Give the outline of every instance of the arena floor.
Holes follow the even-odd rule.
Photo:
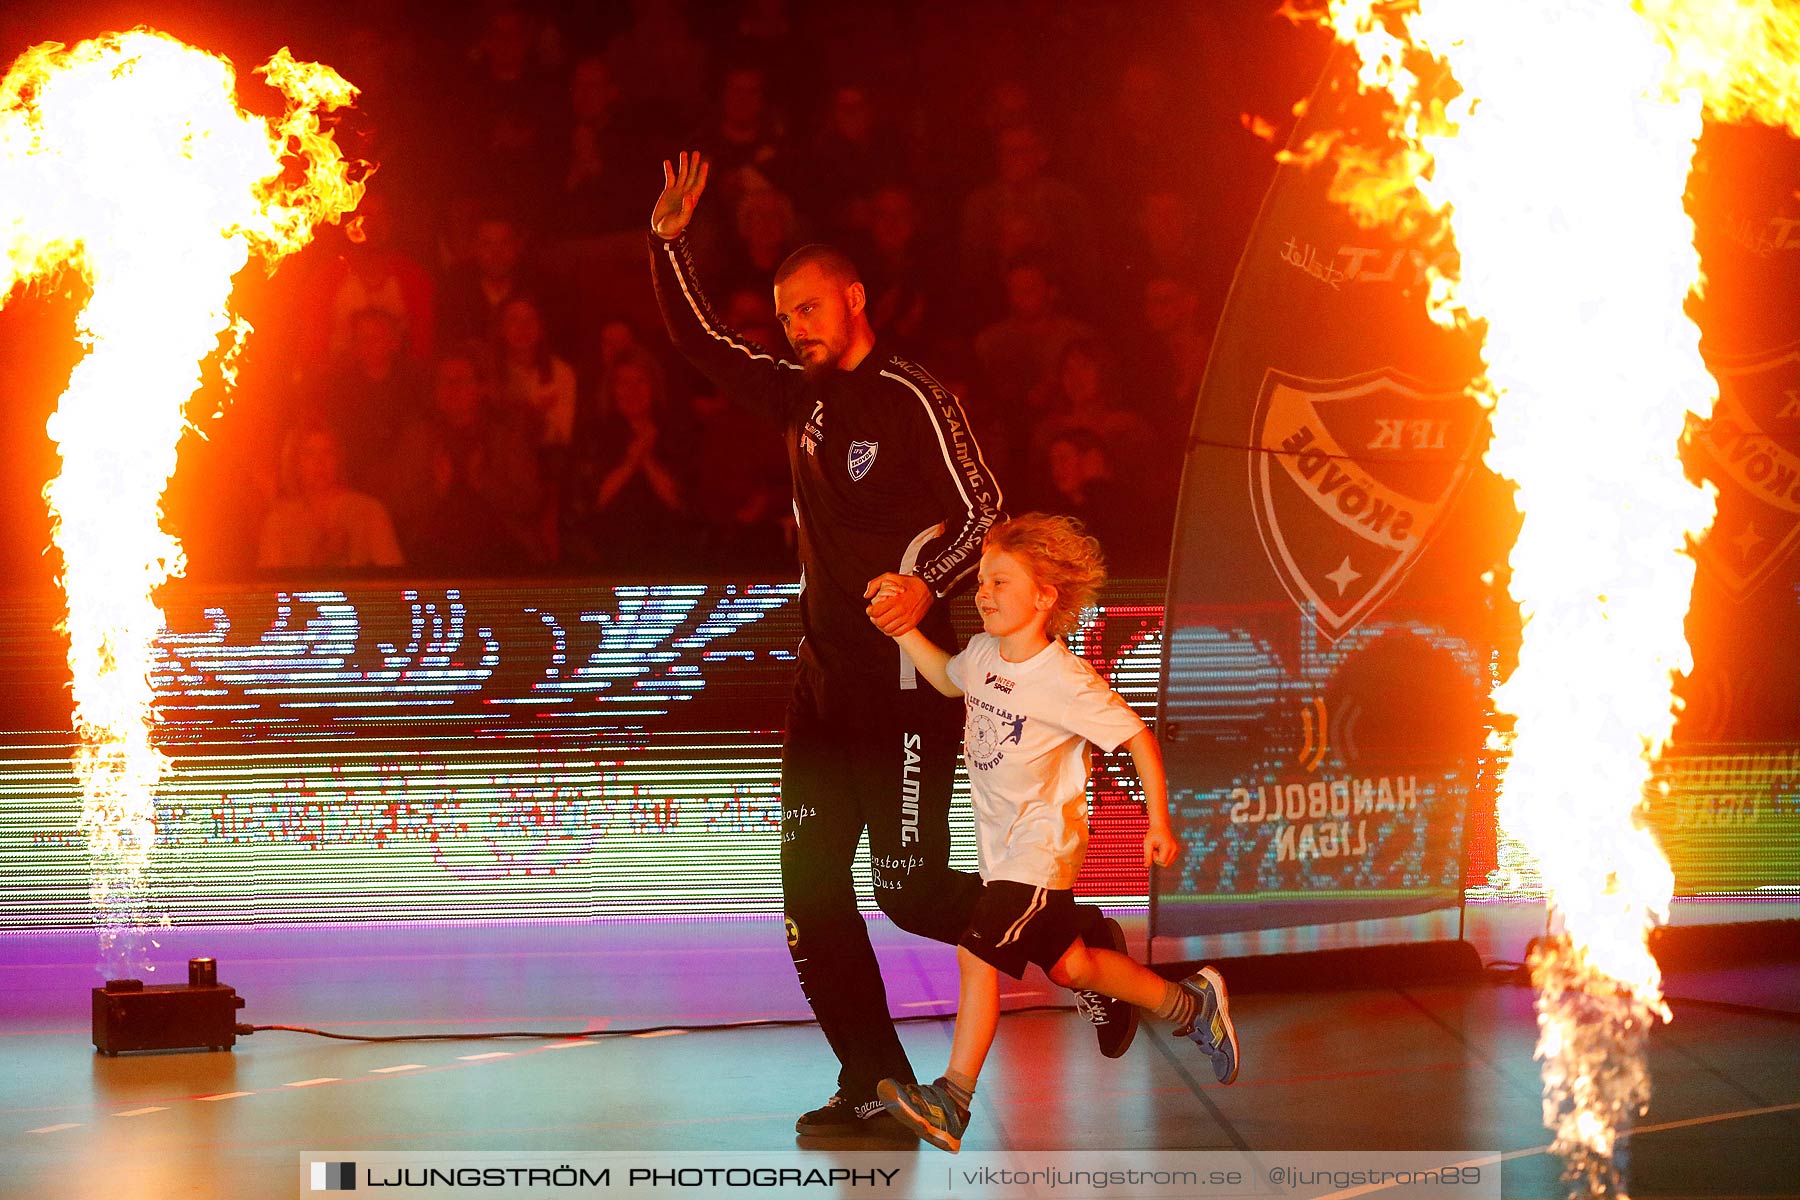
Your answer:
[[[293,1197],[300,1155],[313,1150],[794,1150],[794,1116],[831,1092],[835,1066],[815,1026],[728,1027],[742,1021],[806,1018],[777,919],[542,925],[181,930],[165,933],[156,958],[176,983],[190,954],[217,957],[220,979],[247,998],[240,1020],[369,1035],[506,1030],[657,1032],[588,1039],[355,1043],[269,1030],[241,1039],[235,1051],[98,1056],[90,1046],[89,989],[97,982],[91,934],[9,935],[0,946],[0,1037],[9,1069],[0,1074],[0,1195],[62,1197]],[[1041,975],[1005,989],[1010,1014],[984,1073],[964,1151],[1140,1149],[1500,1151],[1504,1196],[1561,1195],[1541,1119],[1531,991],[1493,980],[1234,993],[1244,1068],[1236,1085],[1219,1087],[1195,1047],[1148,1023],[1124,1059],[1101,1059],[1089,1029]],[[1652,1035],[1653,1105],[1630,1147],[1633,1197],[1768,1197],[1800,1195],[1800,963],[1780,962],[1670,973],[1674,1021]],[[872,921],[896,1014],[930,1019],[949,1010],[955,991],[954,955]],[[1533,916],[1471,909],[1470,939],[1487,959],[1517,957]],[[922,1018],[900,1027],[917,1070],[927,1079],[944,1067],[951,1024]],[[1125,915],[1131,937],[1142,939],[1143,916]]]

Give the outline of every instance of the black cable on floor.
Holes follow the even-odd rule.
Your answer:
[[[689,1025],[676,1024],[634,1028],[573,1031],[519,1031],[385,1035],[352,1035],[290,1025],[237,1025],[235,1031],[240,1037],[263,1031],[281,1031],[307,1034],[330,1039],[376,1043],[510,1039],[572,1040],[638,1036],[666,1032],[712,1032],[744,1029],[806,1026],[817,1024],[814,1018],[767,1019],[725,1023]],[[1003,1010],[1005,1015],[1047,1012],[1073,1012],[1075,1006],[1043,1004]],[[917,1014],[895,1018],[895,1023],[954,1020],[956,1013],[952,1010],[941,1013]]]
[[[510,1039],[566,1040],[670,1032],[693,1032],[766,1026],[771,1027],[812,1024],[810,1019],[767,1019],[737,1023],[697,1026],[669,1025],[617,1030],[551,1031],[516,1031],[387,1035],[353,1035],[291,1025],[237,1025],[237,1034],[244,1035],[265,1031],[295,1032],[336,1040],[376,1043]]]

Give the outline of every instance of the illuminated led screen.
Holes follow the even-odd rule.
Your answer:
[[[553,582],[462,587],[369,584],[302,590],[171,587],[158,683],[163,742],[176,767],[161,791],[153,882],[158,910],[183,923],[637,917],[778,912],[779,738],[798,629],[794,584],[747,583],[585,586]],[[6,656],[0,760],[0,929],[79,927],[88,923],[88,878],[72,772],[67,693],[55,606],[14,601],[0,612],[0,645]],[[1683,893],[1786,891],[1800,879],[1800,749],[1787,745],[1695,749],[1665,764],[1672,789],[1653,812]],[[1272,659],[1248,635],[1223,635],[1183,651],[1186,736],[1219,720],[1277,725],[1304,752],[1308,716]],[[1155,716],[1162,649],[1162,581],[1116,582],[1072,642],[1147,720]],[[1142,902],[1148,885],[1140,856],[1144,819],[1129,755],[1096,756],[1091,849],[1078,891],[1097,900]],[[1451,780],[1468,802],[1465,884],[1484,888],[1497,864],[1513,889],[1531,890],[1530,873],[1495,835],[1488,787]],[[1327,712],[1333,731],[1366,754],[1407,723]],[[965,777],[958,771],[952,865],[973,870],[975,853]],[[855,866],[863,905],[872,909],[865,853]],[[966,596],[958,602],[958,629],[975,627]]]
[[[162,741],[175,766],[160,792],[153,886],[158,909],[183,923],[628,917],[780,911],[778,847],[780,734],[799,631],[795,584],[715,583],[656,585],[413,587],[380,584],[292,591],[170,589],[157,683]],[[9,897],[0,918],[8,929],[77,926],[87,922],[87,860],[80,834],[56,612],[13,608],[0,628],[13,663],[0,775],[0,867]],[[1122,582],[1074,643],[1146,718],[1154,714],[1162,585]],[[1100,759],[1095,775],[1092,847],[1079,890],[1095,898],[1142,901],[1142,814],[1129,755]],[[965,775],[958,771],[952,865],[973,871],[976,860]],[[855,865],[863,904],[872,909],[865,849]],[[957,627],[974,628],[973,609],[962,599]]]
[[[1492,800],[1480,787],[1487,718],[1487,655],[1429,620],[1403,619],[1370,623],[1334,642],[1293,607],[1264,604],[1188,610],[1174,633],[1162,710],[1175,826],[1184,838],[1184,855],[1158,882],[1156,928],[1180,936],[1410,915],[1458,905],[1471,871],[1464,831],[1475,821],[1492,822]]]

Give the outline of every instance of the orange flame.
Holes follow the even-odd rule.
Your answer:
[[[1275,126],[1264,117],[1244,111],[1240,116],[1240,122],[1245,129],[1260,140],[1270,142],[1274,140],[1276,132]]]
[[[1649,1024],[1668,1015],[1646,933],[1665,916],[1674,881],[1666,861],[1637,818],[1651,766],[1673,729],[1672,676],[1691,667],[1683,626],[1695,568],[1687,546],[1711,524],[1714,496],[1686,480],[1677,453],[1689,413],[1707,418],[1717,395],[1683,304],[1702,281],[1692,222],[1682,205],[1704,110],[1721,120],[1758,120],[1800,130],[1800,9],[1767,0],[1520,0],[1425,0],[1378,9],[1373,0],[1331,0],[1328,22],[1359,58],[1358,85],[1391,100],[1387,145],[1338,149],[1332,193],[1364,223],[1428,242],[1454,242],[1456,267],[1430,273],[1432,318],[1483,332],[1486,376],[1473,387],[1492,415],[1489,466],[1514,482],[1522,519],[1509,587],[1525,621],[1518,667],[1493,695],[1513,727],[1495,738],[1511,754],[1500,796],[1500,822],[1536,858],[1562,932],[1534,959],[1547,1118],[1576,1190],[1623,1195],[1615,1140],[1650,1097],[1642,1052]]]
[[[0,295],[68,269],[83,275],[92,289],[76,328],[86,349],[47,427],[63,465],[45,492],[61,557],[76,730],[82,740],[73,765],[84,796],[81,822],[94,862],[93,902],[109,964],[133,949],[128,933],[145,923],[143,874],[155,836],[154,791],[169,765],[153,742],[152,641],[164,623],[153,593],[184,568],[180,544],[161,524],[160,499],[174,470],[188,402],[200,384],[201,365],[227,330],[233,335],[222,366],[228,384],[249,326],[229,312],[232,279],[255,251],[271,264],[308,243],[318,222],[336,220],[360,200],[362,188],[317,115],[350,102],[356,90],[327,66],[296,63],[285,49],[260,70],[288,99],[285,116],[270,123],[238,107],[232,64],[155,31],[141,29],[65,47],[50,42],[22,54],[0,83],[0,240],[6,260]]]

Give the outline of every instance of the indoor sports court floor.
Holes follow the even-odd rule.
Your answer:
[[[244,1023],[305,1025],[346,1033],[651,1030],[650,1034],[589,1039],[356,1043],[267,1030],[240,1040],[236,1051],[99,1056],[90,1047],[89,990],[97,981],[90,933],[0,937],[0,1196],[68,1197],[293,1197],[297,1157],[306,1150],[769,1150],[795,1147],[794,1117],[830,1094],[835,1066],[815,1026],[690,1028],[807,1016],[776,918],[548,925],[170,930],[160,938],[158,982],[181,982],[189,955],[217,957],[220,979],[245,996]],[[1232,996],[1245,1062],[1238,1083],[1220,1088],[1196,1048],[1147,1023],[1123,1060],[1101,1059],[1089,1029],[1041,975],[1006,989],[1008,1007],[1059,1006],[1006,1017],[980,1087],[965,1149],[1502,1150],[1505,1196],[1560,1195],[1541,1120],[1531,991],[1492,979],[1237,991]],[[1652,1036],[1653,1106],[1632,1144],[1632,1196],[1800,1196],[1800,964],[1792,960],[1670,972],[1675,1021]],[[871,922],[896,1014],[926,1018],[950,1011],[956,984],[952,952]],[[1542,910],[1472,906],[1468,936],[1487,959],[1518,957]],[[916,1068],[927,1079],[943,1068],[952,1026],[929,1018],[901,1025]],[[1124,919],[1141,950],[1142,913]]]

